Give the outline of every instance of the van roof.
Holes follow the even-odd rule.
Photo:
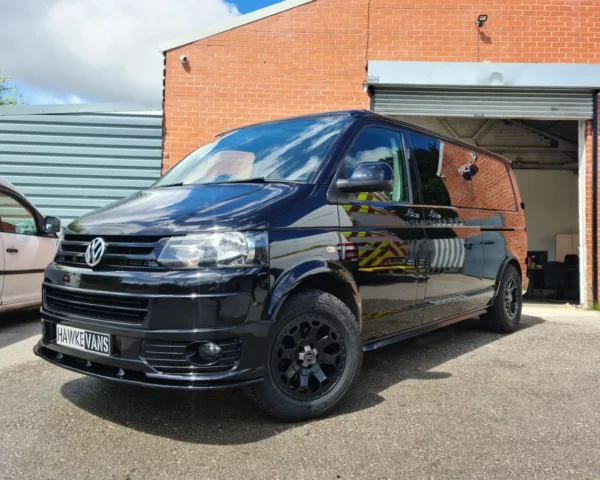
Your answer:
[[[326,112],[298,116],[288,117],[247,125],[220,133],[215,137],[220,137],[229,133],[253,126],[267,124],[277,123],[283,121],[300,119],[315,118],[336,115],[345,115],[357,118],[364,118],[375,119],[396,125],[416,132],[425,135],[437,138],[445,142],[459,146],[469,150],[498,160],[509,165],[513,163],[510,160],[500,155],[480,147],[462,142],[456,139],[418,126],[401,120],[364,109],[360,110],[349,110]]]

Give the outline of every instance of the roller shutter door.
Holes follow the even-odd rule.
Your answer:
[[[55,215],[61,218],[64,224],[86,213],[152,185],[161,176],[162,116],[161,111],[141,113],[83,113],[4,115],[0,116],[0,175],[15,185],[46,215]]]
[[[593,110],[592,90],[584,89],[569,89],[490,87],[415,87],[372,85],[372,108],[375,112],[388,115],[453,116],[505,118],[554,119],[591,119]]]

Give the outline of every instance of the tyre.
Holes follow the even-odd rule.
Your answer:
[[[482,325],[485,329],[495,332],[502,333],[509,333],[514,331],[520,322],[522,306],[522,299],[521,278],[517,270],[514,265],[508,265],[504,270],[497,292],[492,305],[488,310],[488,312],[480,317]]]
[[[317,290],[303,290],[293,295],[283,306],[275,323],[265,364],[265,376],[264,381],[249,388],[248,393],[267,414],[285,421],[303,421],[321,416],[332,410],[344,397],[358,374],[362,361],[362,348],[359,327],[354,315],[346,305],[333,295]]]

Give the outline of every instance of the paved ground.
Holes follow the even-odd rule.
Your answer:
[[[172,393],[115,385],[61,370],[34,358],[31,352],[40,325],[35,314],[0,319],[0,478],[112,478],[116,479],[181,478],[306,478],[321,479],[370,478],[575,479],[600,478],[600,314],[567,307],[527,307],[523,328],[510,337],[480,332],[475,322],[468,321],[412,341],[365,355],[364,370],[347,404],[333,416],[307,424],[283,424],[264,418],[241,393]]]

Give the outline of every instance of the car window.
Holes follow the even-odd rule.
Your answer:
[[[436,138],[411,132],[410,135],[412,147],[415,157],[421,185],[423,205],[464,207],[471,208],[478,208],[478,202],[472,180],[477,168],[473,166],[474,156],[471,151],[452,144],[443,142]]]
[[[378,201],[409,202],[408,177],[406,171],[406,165],[401,136],[399,132],[383,128],[369,127],[359,134],[346,155],[344,163],[346,178],[350,178],[354,170],[359,164],[367,162],[384,162],[390,165],[394,173],[394,187],[392,191],[379,193]]]
[[[37,228],[35,218],[29,210],[14,198],[3,192],[0,192],[0,232],[29,235],[37,235]]]
[[[442,149],[440,140],[431,137],[411,132],[410,137],[413,151],[415,158],[421,186],[421,192],[423,204],[428,205],[449,206],[451,205],[449,193],[442,179],[441,169]]]

